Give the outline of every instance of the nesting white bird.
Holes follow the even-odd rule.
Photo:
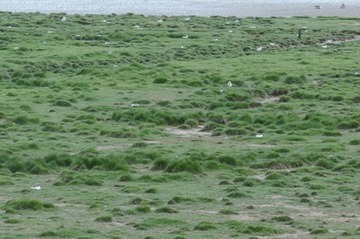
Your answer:
[[[262,47],[257,47],[256,49],[259,53],[263,48]]]
[[[163,19],[161,19],[157,20],[158,23],[162,23],[163,21]]]
[[[230,87],[232,87],[232,85],[233,85],[231,81],[230,81],[226,84]]]
[[[256,136],[254,137],[258,138],[262,138],[263,136],[263,134],[256,134]]]
[[[188,21],[190,20],[190,17],[188,17],[183,20]]]
[[[65,22],[67,19],[65,16],[61,18],[61,21]]]
[[[186,39],[190,36],[186,35],[185,35],[181,38]]]

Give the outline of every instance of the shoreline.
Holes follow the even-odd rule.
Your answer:
[[[130,13],[146,15],[183,16],[191,16],[191,15],[208,17],[213,16],[257,17],[281,17],[304,16],[312,17],[323,16],[330,16],[360,18],[360,3],[352,2],[346,3],[346,8],[341,8],[341,1],[337,2],[322,2],[305,0],[289,1],[280,0],[280,1],[261,0],[252,2],[246,1],[239,2],[232,0],[216,1],[218,0],[206,1],[175,0],[170,2],[163,0],[143,0],[123,1],[119,2],[111,0],[104,0],[100,5],[90,0],[79,0],[71,5],[60,1],[46,0],[39,1],[35,0],[16,0],[9,3],[0,2],[0,11],[5,12],[21,13],[22,12],[27,13],[38,12],[47,14],[54,13],[79,14],[83,15],[90,14],[106,15],[113,14],[123,14]],[[319,5],[319,10],[314,7]]]

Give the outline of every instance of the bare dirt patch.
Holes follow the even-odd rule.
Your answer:
[[[258,102],[262,104],[271,103],[278,102],[280,98],[281,97],[266,97],[268,98],[264,98],[257,101]]]
[[[207,137],[211,136],[211,133],[209,132],[202,132],[203,126],[200,127],[191,129],[181,129],[174,127],[167,127],[165,130],[170,133],[178,135],[185,137]]]
[[[337,45],[348,42],[360,41],[360,35],[355,35],[354,37],[349,39],[333,40],[326,40],[325,42],[321,43],[318,44],[322,46],[331,45]]]

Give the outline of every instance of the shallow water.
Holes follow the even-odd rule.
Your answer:
[[[78,0],[74,1],[62,0],[0,0],[0,11],[23,12],[40,12],[44,13],[59,12],[65,12],[69,14],[122,14],[130,12],[138,14],[151,15],[189,15],[210,16],[214,15],[246,17],[249,16],[261,16],[265,17],[276,16],[282,16],[286,17],[293,16],[339,16],[360,17],[360,1],[354,0],[347,0],[345,9],[340,8],[342,2],[335,0],[238,0],[104,0],[100,1],[94,0]],[[314,5],[321,5],[320,9],[315,9]]]

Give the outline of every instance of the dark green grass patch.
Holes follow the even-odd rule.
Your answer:
[[[206,231],[215,229],[217,228],[214,223],[203,221],[205,222],[201,222],[194,227],[194,230],[202,231]]]
[[[140,230],[146,230],[150,228],[159,227],[159,228],[163,227],[167,227],[171,226],[172,227],[183,226],[187,224],[186,222],[179,220],[167,218],[150,218],[152,217],[148,218],[139,223],[137,223],[133,226],[137,229]]]
[[[15,200],[16,199],[7,201],[3,207],[6,210],[12,210],[16,211],[21,210],[32,210],[34,211],[51,209],[55,209],[55,207],[53,204],[49,203],[44,203],[34,199],[21,199]]]

